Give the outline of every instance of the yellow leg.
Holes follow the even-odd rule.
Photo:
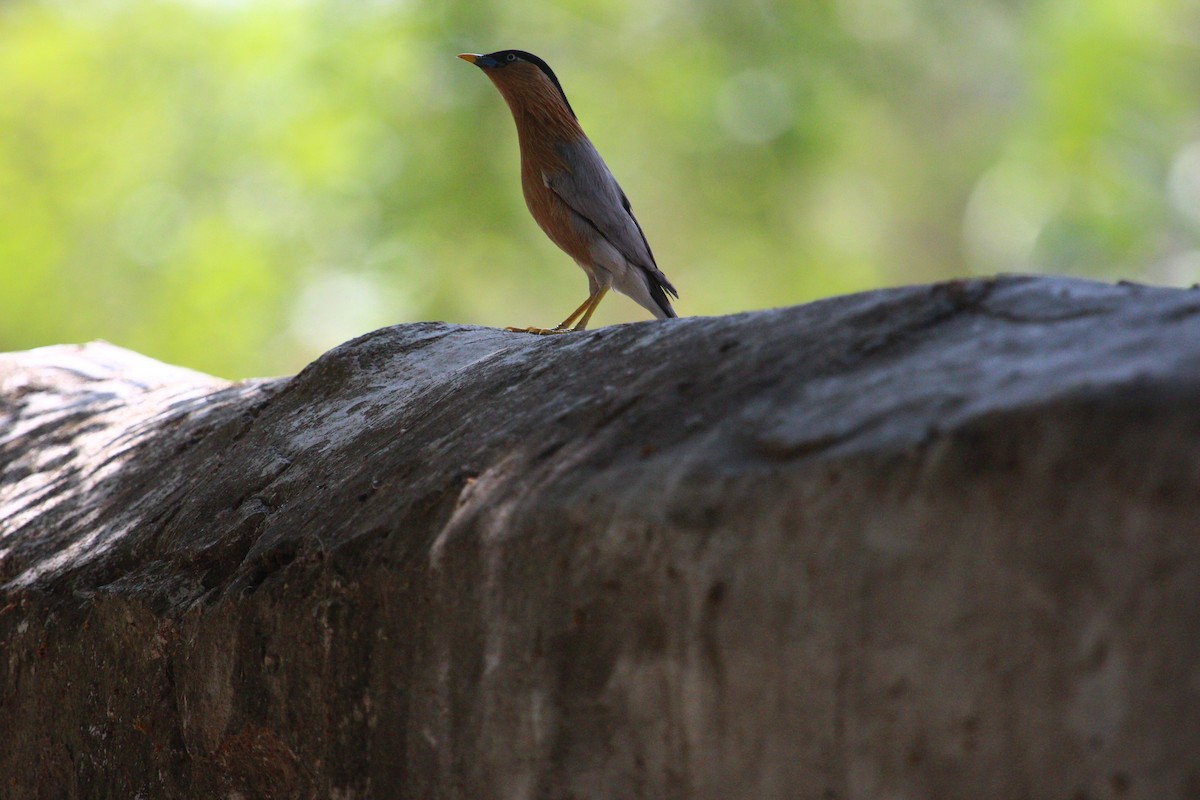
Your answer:
[[[590,303],[580,319],[572,330],[581,331],[585,330],[587,325],[596,309],[608,291],[608,287],[603,287],[592,297],[587,301]]]
[[[587,323],[599,302],[607,291],[606,287],[591,295],[574,311],[562,322],[554,328],[548,329],[533,327],[522,328],[507,326],[506,331],[529,333],[539,335],[558,334],[584,330]],[[569,326],[583,315],[579,322],[573,329]]]

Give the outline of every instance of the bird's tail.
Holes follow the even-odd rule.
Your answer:
[[[656,269],[652,272],[648,271],[645,272],[649,293],[657,308],[651,310],[658,319],[676,318],[678,316],[671,304],[668,294],[678,300],[678,292],[662,272]]]

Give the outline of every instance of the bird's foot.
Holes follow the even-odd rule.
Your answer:
[[[537,335],[542,335],[561,334],[574,332],[575,329],[564,327],[558,327],[549,329],[534,327],[525,327],[525,328],[509,326],[505,328],[506,331],[532,334]]]

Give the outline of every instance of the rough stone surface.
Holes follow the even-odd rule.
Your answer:
[[[549,798],[1080,799],[1200,798],[1200,292],[1050,279],[1009,278],[874,292],[773,311],[607,328],[586,334],[544,338],[441,324],[399,325],[341,345],[292,378],[230,384],[99,344],[0,355],[0,797]]]

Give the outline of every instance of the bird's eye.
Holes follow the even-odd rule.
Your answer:
[[[513,62],[517,60],[517,56],[513,53],[509,53],[508,55],[507,53],[506,60],[509,62]]]

